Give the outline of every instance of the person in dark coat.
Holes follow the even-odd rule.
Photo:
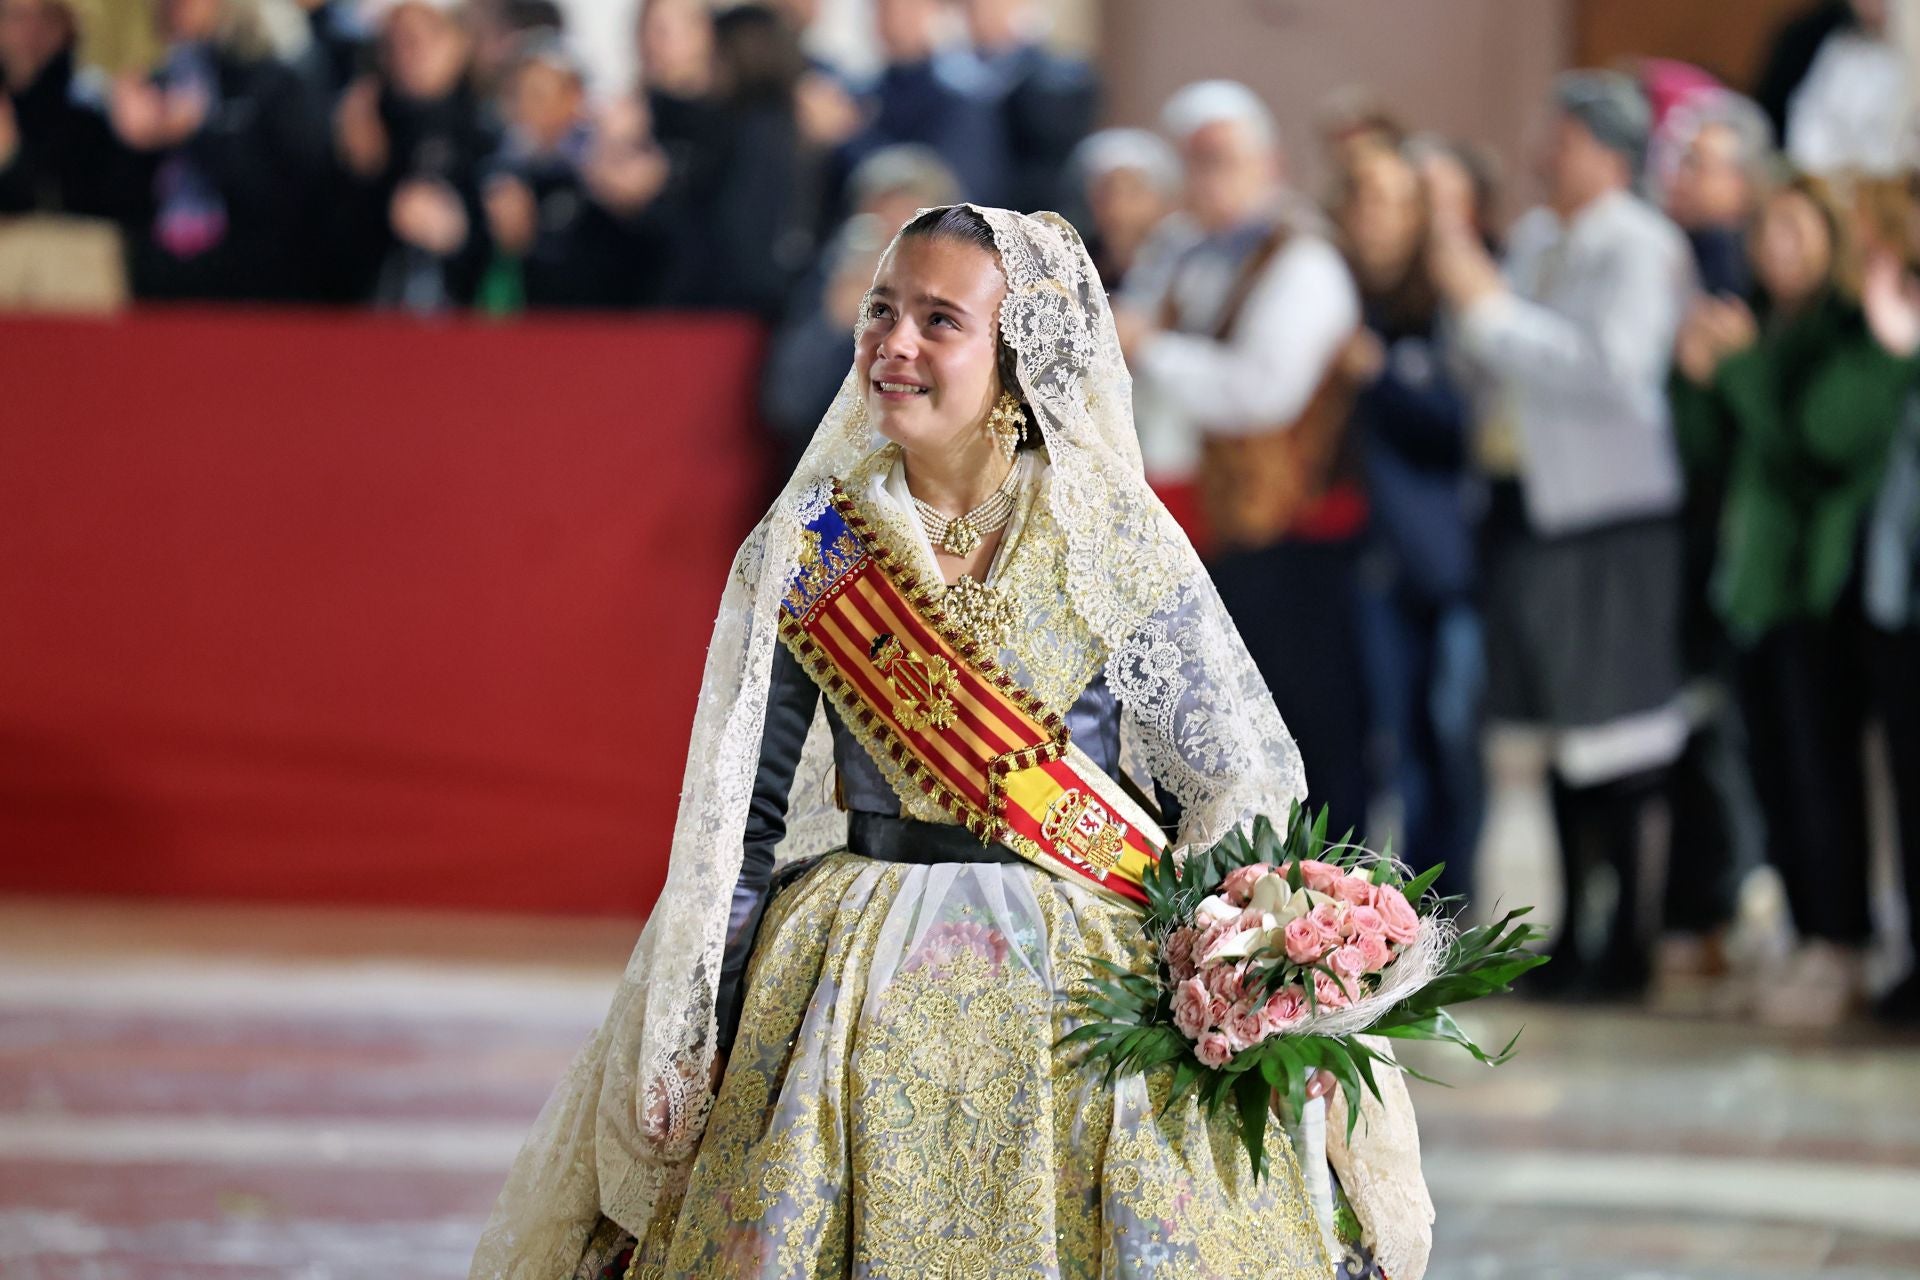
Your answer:
[[[1357,388],[1349,431],[1361,442],[1371,514],[1369,564],[1361,590],[1372,703],[1388,758],[1387,779],[1400,807],[1405,855],[1418,870],[1445,864],[1438,888],[1444,896],[1470,895],[1483,800],[1480,742],[1484,655],[1476,592],[1469,400],[1453,380],[1439,322],[1439,298],[1425,267],[1430,219],[1418,160],[1438,148],[1396,144],[1383,138],[1349,149],[1334,201],[1334,217],[1361,296],[1363,326],[1347,350],[1346,363]]]
[[[154,17],[167,46],[162,65],[148,78],[119,80],[113,88],[109,116],[120,143],[141,156],[142,189],[151,196],[152,215],[131,235],[130,260],[133,289],[141,297],[175,299],[285,299],[305,296],[309,290],[314,206],[327,163],[324,116],[301,76],[272,55],[253,0],[157,0]]]
[[[370,298],[380,305],[427,312],[471,304],[492,250],[480,195],[484,166],[498,149],[497,131],[489,124],[471,80],[472,41],[458,15],[440,6],[440,0],[401,0],[386,15],[381,26],[380,69],[360,78],[344,95],[335,116],[335,147],[345,175],[338,213],[339,286],[349,297]]]
[[[1007,141],[998,107],[976,78],[961,76],[952,57],[936,57],[936,32],[941,0],[877,0],[875,7],[878,34],[887,64],[870,90],[869,122],[840,148],[835,189],[844,190],[845,178],[865,157],[884,147],[901,143],[918,143],[931,147],[957,173],[965,200],[988,205],[1006,205],[1010,181]]]
[[[1005,138],[1008,168],[1007,198],[1009,206],[1025,211],[1064,210],[1073,197],[1068,162],[1076,146],[1095,129],[1099,103],[1098,79],[1087,62],[1053,52],[1039,37],[1031,0],[965,0],[963,5],[970,37],[971,49],[958,56],[962,70],[953,78],[976,94],[996,104]]]
[[[663,275],[664,236],[649,216],[653,204],[643,198],[630,201],[608,193],[603,180],[608,150],[621,142],[599,136],[605,131],[587,112],[583,67],[567,48],[552,37],[538,37],[529,43],[506,80],[503,102],[507,141],[492,164],[484,195],[500,276],[513,282],[519,300],[529,307],[620,307],[646,302]],[[652,188],[657,193],[664,184],[663,164]]]
[[[75,74],[77,27],[73,12],[63,0],[0,0],[0,215],[35,213],[121,217],[141,204],[129,157],[111,131],[102,88]]]

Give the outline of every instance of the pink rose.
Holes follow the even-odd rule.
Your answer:
[[[1169,933],[1163,944],[1163,952],[1175,983],[1183,982],[1194,975],[1196,968],[1193,953],[1194,930],[1189,926],[1183,926]]]
[[[1236,1052],[1259,1042],[1265,1031],[1261,1007],[1242,1001],[1234,1005],[1229,1011],[1221,1026]]]
[[[1322,971],[1314,975],[1315,999],[1321,1009],[1339,1009],[1348,1005],[1350,1001],[1347,987]]]
[[[1329,886],[1343,875],[1340,869],[1323,861],[1303,859],[1298,862],[1303,884],[1306,888],[1323,893],[1329,892]]]
[[[1287,925],[1283,935],[1287,958],[1295,964],[1310,964],[1318,960],[1325,952],[1329,944],[1323,932],[1309,916],[1300,916]]]
[[[1218,1068],[1225,1065],[1232,1056],[1234,1051],[1232,1044],[1224,1032],[1210,1031],[1200,1037],[1195,1046],[1195,1054],[1202,1064],[1210,1068]]]
[[[1366,970],[1366,957],[1361,947],[1351,942],[1334,950],[1328,958],[1328,965],[1338,974],[1349,979],[1355,978]]]
[[[1217,892],[1235,906],[1244,907],[1249,900],[1254,884],[1260,879],[1273,872],[1271,864],[1254,863],[1235,869],[1225,877]]]
[[[1204,980],[1206,988],[1211,998],[1229,1005],[1241,999],[1244,993],[1244,966],[1236,964],[1222,964],[1206,970]]]
[[[1177,1029],[1188,1038],[1197,1040],[1211,1023],[1211,998],[1203,983],[1197,978],[1189,978],[1176,988],[1172,1001],[1172,1014]]]
[[[1390,941],[1402,945],[1409,945],[1416,940],[1420,926],[1420,916],[1398,888],[1388,885],[1374,886],[1369,903],[1382,917],[1384,934]]]
[[[1360,905],[1368,903],[1374,887],[1366,875],[1361,873],[1351,873],[1339,877],[1327,892],[1344,903],[1351,905]]]
[[[1256,936],[1263,932],[1263,927],[1256,921],[1252,927],[1231,927],[1215,938],[1197,956],[1198,963],[1204,968],[1219,963],[1241,962],[1250,948],[1248,939],[1252,936],[1252,945],[1258,945],[1261,940]],[[1243,948],[1236,953],[1224,955],[1231,948]]]
[[[1303,989],[1297,986],[1288,986],[1270,997],[1262,1008],[1263,1031],[1270,1036],[1283,1031],[1307,1016],[1309,1011]]]
[[[1353,945],[1360,949],[1365,959],[1365,973],[1380,973],[1391,963],[1392,953],[1390,945],[1382,934],[1375,933],[1358,935]]]
[[[1323,904],[1312,909],[1305,918],[1309,919],[1329,942],[1335,941],[1345,938],[1349,928],[1344,919],[1345,913],[1342,908],[1334,904]]]
[[[1203,964],[1207,953],[1219,940],[1233,930],[1231,922],[1215,922],[1199,929],[1192,938],[1190,946],[1190,953],[1196,968]]]
[[[1353,907],[1348,916],[1356,936],[1377,935],[1383,934],[1385,930],[1385,921],[1377,909],[1369,905],[1358,905]]]

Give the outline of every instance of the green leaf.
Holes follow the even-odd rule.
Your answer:
[[[1260,1072],[1250,1071],[1240,1075],[1233,1094],[1239,1108],[1242,1138],[1250,1159],[1256,1182],[1265,1172],[1264,1138],[1270,1112],[1269,1101],[1270,1087]]]
[[[1402,892],[1409,902],[1417,907],[1426,893],[1436,881],[1445,868],[1445,862],[1436,864],[1418,875],[1402,887]]]

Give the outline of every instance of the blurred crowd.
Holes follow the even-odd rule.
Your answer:
[[[64,0],[0,0],[0,213],[83,214],[118,224],[137,297],[363,302],[412,310],[671,306],[745,309],[772,324],[761,409],[782,450],[797,455],[846,374],[862,295],[890,235],[917,208],[959,200],[1066,211],[1080,223],[1112,295],[1150,478],[1192,533],[1301,746],[1334,829],[1392,827],[1409,862],[1447,865],[1443,890],[1468,893],[1488,795],[1482,745],[1490,725],[1531,734],[1549,764],[1566,906],[1542,994],[1637,998],[1658,980],[1727,980],[1743,881],[1769,863],[1784,887],[1796,944],[1725,997],[1770,1022],[1829,1024],[1863,1012],[1920,1019],[1916,977],[1869,992],[1871,797],[1891,790],[1910,929],[1920,924],[1920,217],[1914,170],[1916,81],[1889,0],[1823,0],[1776,33],[1764,65],[1743,85],[1660,59],[1558,79],[1524,185],[1470,142],[1427,135],[1365,94],[1342,94],[1319,118],[1327,190],[1290,185],[1272,113],[1245,85],[1202,81],[1172,96],[1154,129],[1094,129],[1099,97],[1091,68],[1044,46],[1024,0],[874,0],[880,74],[858,80],[804,52],[815,5],[646,0],[634,26],[638,83],[614,96],[591,96],[553,0],[303,0],[309,37],[297,59],[272,53],[251,0],[152,0],[165,57],[152,75],[101,80],[76,66],[76,18]],[[1525,185],[1543,202],[1509,225],[1505,191]]]
[[[1327,104],[1318,141],[1334,181],[1318,200],[1286,185],[1271,114],[1251,91],[1230,81],[1189,85],[1164,106],[1159,135],[1104,135],[1175,211],[1104,238],[1149,474],[1206,548],[1210,569],[1305,753],[1314,799],[1331,807],[1333,829],[1400,830],[1399,850],[1418,867],[1444,861],[1443,890],[1468,893],[1485,805],[1486,731],[1529,742],[1547,767],[1565,898],[1552,964],[1536,974],[1538,995],[1614,999],[1674,994],[1782,1025],[1829,1025],[1869,1012],[1908,1023],[1920,1015],[1920,980],[1869,982],[1875,927],[1868,854],[1877,838],[1899,847],[1909,931],[1920,918],[1920,210],[1914,169],[1914,82],[1888,4],[1855,0],[1814,6],[1779,33],[1753,98],[1696,67],[1658,60],[1558,78],[1532,156],[1541,205],[1503,226],[1498,168],[1469,144],[1420,134],[1360,94]],[[1769,863],[1783,889],[1792,938],[1772,950],[1736,947],[1745,883]],[[1892,793],[1896,832],[1873,820],[1875,797]]]
[[[131,289],[136,298],[359,302],[423,312],[474,306],[495,314],[540,307],[726,307],[774,317],[786,310],[850,214],[960,198],[1032,208],[1056,204],[1070,150],[1093,126],[1096,82],[1086,64],[1051,52],[1031,34],[1023,0],[876,0],[874,37],[885,65],[858,80],[803,52],[818,0],[713,7],[703,0],[647,0],[632,24],[637,84],[596,95],[555,0],[301,0],[303,39],[272,39],[271,0],[151,0],[161,58],[150,74],[106,76],[78,64],[85,37],[70,0],[4,0],[0,20],[0,214],[67,214],[109,219],[123,230]]]

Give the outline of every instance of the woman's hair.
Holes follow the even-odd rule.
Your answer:
[[[796,34],[772,9],[760,4],[741,4],[713,16],[715,62],[727,99],[736,106],[782,105],[790,103],[794,89],[806,70],[805,57]]]
[[[1808,202],[1819,215],[1829,241],[1829,265],[1825,286],[1850,301],[1858,301],[1862,274],[1856,251],[1856,239],[1852,234],[1839,197],[1831,184],[1821,177],[1809,174],[1793,174],[1764,194],[1761,201],[1762,218],[1767,205],[1782,199],[1797,198]]]
[[[935,239],[970,245],[982,249],[999,261],[999,252],[991,227],[981,214],[967,205],[956,204],[923,211],[901,228],[898,239]],[[1017,369],[1017,354],[998,330],[996,318],[997,369],[1001,388],[1015,395],[1027,424],[1022,447],[1035,447],[1039,442],[1034,416],[1019,383]]]
[[[1411,142],[1391,143],[1384,136],[1369,145],[1379,155],[1391,158],[1408,168],[1415,183],[1419,217],[1410,256],[1399,279],[1379,288],[1369,282],[1358,268],[1354,247],[1346,242],[1345,221],[1358,190],[1357,175],[1351,167],[1342,168],[1334,180],[1329,209],[1339,224],[1343,250],[1348,255],[1365,303],[1378,308],[1386,323],[1393,328],[1420,329],[1430,327],[1439,309],[1439,295],[1425,263],[1433,225],[1425,181],[1420,176],[1420,153]]]

